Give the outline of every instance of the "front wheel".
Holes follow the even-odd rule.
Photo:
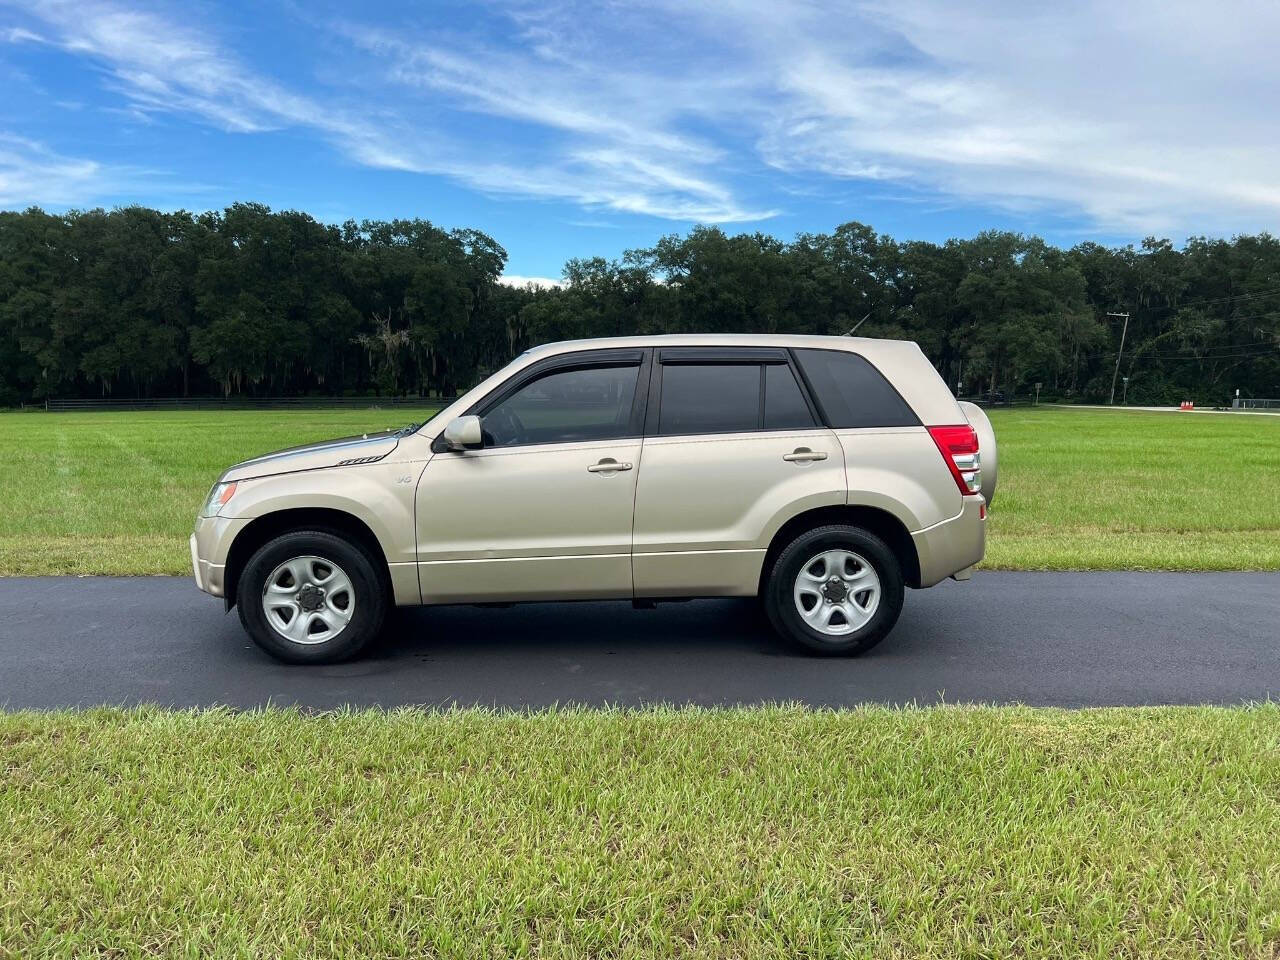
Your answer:
[[[765,608],[776,632],[815,653],[830,655],[857,655],[871,648],[886,636],[898,620],[904,597],[904,583],[898,559],[882,539],[863,529],[846,525],[828,525],[803,532],[784,548],[775,561],[764,589]]]
[[[370,555],[362,548],[326,530],[300,530],[281,535],[259,548],[246,564],[237,587],[237,603],[242,624],[256,644],[276,658],[291,663],[333,663],[355,656],[381,629],[387,606],[387,592]]]

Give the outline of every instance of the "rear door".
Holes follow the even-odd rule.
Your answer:
[[[897,516],[911,533],[956,516],[963,507],[958,489],[930,434],[910,405],[874,364],[861,355],[849,351],[804,348],[792,352],[818,406],[840,442],[848,478],[849,502],[885,509]],[[938,376],[920,355],[921,378]],[[948,393],[943,406],[957,410]]]
[[[807,508],[844,503],[846,494],[844,460],[838,440],[820,422],[785,349],[658,348],[655,352],[644,440],[644,467],[636,487],[633,564],[636,597],[755,594],[763,555],[774,532],[787,518]]]

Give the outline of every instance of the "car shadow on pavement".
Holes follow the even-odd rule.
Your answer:
[[[366,652],[365,657],[386,658],[429,655],[455,657],[532,654],[604,655],[621,652],[647,652],[655,654],[684,650],[750,652],[772,655],[799,653],[780,640],[772,631],[754,599],[696,601],[662,604],[653,609],[635,609],[627,602],[528,603],[505,607],[450,606],[396,609],[389,615],[381,637]]]

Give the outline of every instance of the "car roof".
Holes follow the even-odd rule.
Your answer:
[[[912,341],[840,336],[787,334],[709,334],[687,333],[582,339],[547,343],[531,348],[529,353],[553,353],[616,347],[681,346],[745,346],[841,349],[860,352],[866,350],[874,351],[877,346],[891,344],[916,346]]]

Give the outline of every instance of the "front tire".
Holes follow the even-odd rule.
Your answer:
[[[237,605],[243,627],[258,646],[277,659],[296,664],[337,663],[357,655],[382,628],[388,604],[387,590],[373,559],[364,548],[330,532],[321,530],[298,530],[279,536],[262,546],[252,555],[240,576],[237,589]]]
[[[858,655],[880,642],[898,621],[904,597],[904,582],[899,561],[883,540],[868,531],[850,525],[827,525],[802,532],[783,549],[774,563],[764,589],[765,611],[778,634],[814,653],[825,655]]]

